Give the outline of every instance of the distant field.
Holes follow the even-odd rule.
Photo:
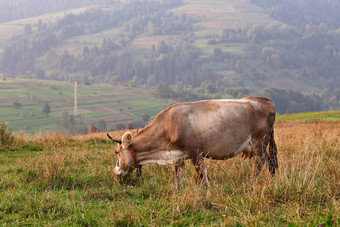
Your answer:
[[[8,122],[8,126],[15,131],[23,131],[32,134],[42,131],[61,131],[61,117],[64,112],[74,114],[74,83],[57,81],[34,80],[20,79],[7,79],[6,81],[0,80],[0,122],[4,121]],[[101,119],[105,120],[109,128],[118,123],[127,123],[137,119],[141,119],[144,114],[148,114],[154,116],[168,105],[167,103],[154,97],[152,91],[148,91],[143,89],[109,85],[103,85],[99,84],[93,85],[87,85],[81,84],[77,86],[77,92],[78,114],[77,121],[85,123],[88,128],[92,122]],[[43,106],[48,102],[51,108],[51,112],[48,117],[42,112]],[[20,103],[21,107],[15,109],[13,105],[14,101]],[[25,125],[29,129],[24,130]]]
[[[326,111],[322,112],[314,112],[302,113],[290,114],[278,115],[276,118],[277,121],[310,121],[317,120],[336,121],[340,121],[340,111]]]
[[[14,131],[24,131],[31,134],[43,131],[61,131],[61,117],[65,111],[73,115],[74,105],[74,83],[58,81],[32,80],[21,79],[7,79],[6,81],[0,80],[0,122],[5,120]],[[154,97],[152,92],[143,89],[109,85],[88,85],[80,84],[78,87],[78,116],[77,121],[82,123],[89,127],[92,122],[96,122],[100,119],[106,120],[109,129],[119,123],[127,123],[137,119],[141,119],[145,113],[153,117],[170,104]],[[326,112],[306,113],[295,114],[277,115],[277,122],[288,121],[300,121],[321,120],[340,121],[340,111],[330,111]],[[42,112],[43,106],[48,102],[51,108],[51,112],[48,117]],[[21,104],[21,108],[14,108],[13,103],[17,102]],[[222,69],[224,67],[217,64],[213,67]],[[229,96],[222,96],[225,98],[232,98]]]
[[[204,39],[196,41],[196,44],[200,49],[202,51],[202,55],[205,56],[210,56],[213,54],[213,50],[216,48],[220,48],[223,52],[240,53],[243,53],[246,46],[246,44],[244,43],[232,43],[224,44],[208,45],[207,43],[209,39]]]
[[[204,22],[200,22],[196,25],[204,29],[212,29],[221,31],[225,29],[236,28],[247,26],[252,24],[261,23],[265,24],[273,21],[273,19],[270,19],[263,9],[251,4],[245,0],[238,1],[226,0],[228,1],[218,0],[214,1],[186,0],[184,6],[172,10],[176,13],[180,14],[184,13],[195,16],[204,18]]]

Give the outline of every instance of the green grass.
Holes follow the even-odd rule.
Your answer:
[[[278,115],[276,118],[277,121],[306,121],[319,120],[336,121],[340,121],[340,111],[326,111],[322,112],[314,112],[300,113],[292,114]]]

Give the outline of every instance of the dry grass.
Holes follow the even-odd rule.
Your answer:
[[[27,136],[15,136],[17,143],[40,148],[41,151],[28,150],[26,155],[19,156],[15,161],[9,159],[11,152],[1,152],[0,173],[3,177],[0,180],[0,224],[78,225],[209,225],[215,226],[228,225],[256,226],[279,225],[290,226],[313,225],[332,226],[339,222],[340,206],[340,147],[339,142],[340,122],[318,122],[282,123],[276,123],[275,134],[278,147],[279,172],[273,179],[264,170],[256,184],[252,179],[252,162],[243,160],[239,157],[224,161],[207,160],[208,172],[212,186],[208,189],[195,183],[196,174],[190,162],[186,164],[184,184],[178,190],[175,180],[173,168],[169,166],[146,165],[143,169],[143,179],[137,179],[134,175],[125,180],[117,178],[112,174],[115,158],[112,144],[106,137],[105,133],[93,134],[85,136],[66,137],[59,134],[54,134],[49,136],[41,135],[32,138]],[[124,131],[109,133],[114,137],[119,137]]]

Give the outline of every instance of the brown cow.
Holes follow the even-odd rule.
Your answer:
[[[173,164],[175,166],[176,174],[179,184],[181,184],[185,162],[184,159],[190,159],[193,163],[203,183],[207,186],[209,185],[207,174],[207,170],[203,163],[204,157],[220,160],[231,158],[242,152],[242,156],[249,157],[254,157],[254,177],[256,177],[260,172],[264,163],[268,163],[270,172],[273,176],[278,167],[277,160],[277,149],[274,138],[275,107],[271,100],[265,97],[248,97],[243,99],[231,100],[214,100],[177,104],[171,106],[159,113],[153,121],[146,127],[133,137],[130,132],[125,133],[121,139],[113,139],[108,135],[112,140],[119,143],[116,147],[116,151],[118,158],[114,173],[118,175],[124,176],[130,173],[134,168],[138,168],[139,172],[141,166],[149,163],[157,163],[161,165]],[[269,143],[269,153],[265,149]]]

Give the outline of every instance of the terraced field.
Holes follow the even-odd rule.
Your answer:
[[[31,134],[43,131],[61,131],[61,116],[66,112],[70,114],[74,114],[74,83],[57,81],[30,80],[24,79],[7,79],[6,81],[0,80],[0,122],[4,121],[8,122],[8,127],[16,131],[24,131]],[[153,95],[152,90],[148,91],[144,89],[136,88],[131,89],[129,87],[98,84],[99,85],[87,85],[81,84],[77,86],[77,92],[78,114],[77,121],[89,127],[92,122],[96,122],[100,119],[105,120],[108,128],[112,128],[118,123],[127,123],[137,119],[141,119],[144,114],[148,114],[154,116],[168,105],[164,100],[160,100]],[[42,112],[43,106],[48,102],[51,108],[51,113],[47,116]],[[14,108],[14,102],[20,103],[20,107]]]

